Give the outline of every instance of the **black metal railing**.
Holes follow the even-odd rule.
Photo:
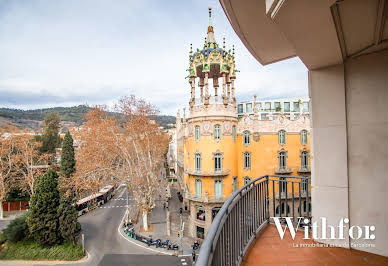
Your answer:
[[[309,197],[310,193],[310,178],[306,177],[302,177],[277,175],[266,175],[252,181],[244,186],[239,190],[233,193],[224,204],[214,219],[211,226],[201,247],[198,259],[196,265],[218,265],[225,266],[240,265],[244,256],[255,237],[270,221],[270,217],[292,217],[296,225],[299,217],[311,217],[311,205]]]

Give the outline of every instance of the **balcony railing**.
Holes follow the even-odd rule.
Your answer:
[[[202,176],[217,177],[226,176],[230,173],[230,169],[225,169],[214,171],[216,170],[211,171],[203,170],[199,171],[193,170],[188,169],[188,170],[184,171],[188,174],[194,176]]]
[[[194,194],[191,194],[187,193],[186,196],[189,199],[195,201],[202,202],[217,203],[221,203],[226,201],[228,197],[224,196],[208,195],[205,193],[204,195],[198,196]]]
[[[201,247],[197,263],[196,265],[225,265],[229,266],[234,265],[240,265],[244,256],[255,237],[270,221],[270,217],[294,217],[293,222],[297,223],[299,217],[306,217],[311,218],[309,207],[309,188],[310,178],[306,177],[299,177],[276,175],[267,175],[256,179],[247,184],[237,191],[232,194],[224,204],[214,219],[206,237]],[[305,193],[304,197],[301,196]]]

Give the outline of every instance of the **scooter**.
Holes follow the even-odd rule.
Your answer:
[[[156,248],[161,247],[162,247],[162,243],[161,239],[157,239],[155,242],[155,246]]]
[[[168,250],[178,250],[179,248],[180,247],[176,244],[171,244],[173,245],[169,244],[168,246]]]
[[[152,241],[154,240],[152,238],[148,240],[147,243],[148,246],[155,245],[156,245],[156,241]]]
[[[196,241],[195,241],[192,247],[194,251],[195,250],[198,250],[199,246],[199,243]]]
[[[168,247],[169,243],[169,240],[165,240],[167,241],[161,243],[161,247],[165,248]]]

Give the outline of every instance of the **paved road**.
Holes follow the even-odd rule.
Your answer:
[[[81,263],[65,264],[60,265],[88,266],[95,265],[105,266],[124,265],[156,265],[160,266],[169,265],[189,265],[182,263],[181,258],[165,255],[158,255],[153,252],[138,246],[125,239],[118,233],[118,229],[125,211],[127,192],[128,191],[124,188],[116,192],[114,198],[100,208],[96,209],[89,213],[84,215],[79,218],[85,238],[85,246],[90,255],[87,261]],[[134,201],[129,200],[129,205],[135,205]],[[188,261],[189,257],[185,259]]]

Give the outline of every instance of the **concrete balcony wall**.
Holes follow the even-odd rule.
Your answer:
[[[340,219],[348,217],[350,221],[348,226],[345,230],[352,226],[375,226],[375,240],[358,239],[330,240],[317,240],[321,242],[336,244],[345,244],[350,247],[355,244],[374,244],[375,247],[352,246],[353,248],[388,256],[388,232],[385,227],[388,219],[388,212],[385,201],[388,182],[386,175],[388,171],[388,103],[388,77],[387,73],[388,61],[388,49],[347,60],[344,64],[309,71],[309,86],[312,105],[312,153],[317,159],[312,159],[312,187],[313,221],[319,222],[320,217],[327,217],[329,225],[337,225]]]
[[[337,225],[341,219],[349,217],[348,208],[347,140],[346,131],[345,85],[344,76],[344,65],[335,66],[309,72],[309,87],[311,100],[312,124],[311,144],[313,157],[312,162],[312,210],[313,222],[317,222],[321,227],[320,218],[325,216],[329,225]],[[318,241],[332,244],[340,244],[349,247],[349,239],[332,241],[334,240]]]
[[[375,241],[367,240],[352,240],[352,243],[362,244],[375,243],[374,252],[388,257],[388,232],[387,228],[388,220],[388,209],[386,203],[386,199],[388,184],[388,61],[388,49],[378,52],[348,60],[345,65],[345,72],[348,139],[349,183],[349,193],[350,225],[373,225],[377,228],[374,233],[376,237]],[[371,248],[358,248],[370,252]]]

